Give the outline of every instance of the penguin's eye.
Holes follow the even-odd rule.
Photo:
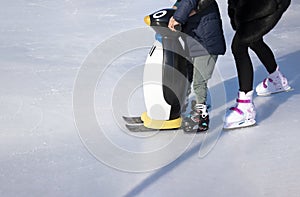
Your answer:
[[[159,11],[154,14],[153,13],[153,18],[156,19],[160,18],[166,15],[167,13],[167,11],[166,10],[162,10],[160,11]]]

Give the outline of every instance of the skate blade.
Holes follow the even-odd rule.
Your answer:
[[[257,93],[258,96],[270,96],[271,95],[280,93],[285,92],[289,92],[294,90],[292,87],[288,86],[287,88],[279,90],[275,92],[261,93],[262,94]]]
[[[240,122],[230,123],[225,124],[227,123],[225,123],[223,129],[226,130],[230,130],[242,128],[254,126],[256,125],[256,121],[252,119],[253,120],[248,120]]]

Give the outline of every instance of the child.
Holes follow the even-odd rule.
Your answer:
[[[235,61],[238,74],[239,86],[239,92],[236,106],[231,108],[225,118],[224,128],[229,129],[254,125],[256,123],[255,119],[256,113],[252,98],[253,96],[253,68],[250,57],[248,52],[248,48],[252,49],[264,65],[269,74],[267,78],[256,87],[256,91],[258,95],[269,95],[273,93],[290,90],[290,87],[287,80],[279,70],[279,67],[276,62],[273,52],[263,40],[263,36],[270,31],[274,27],[290,4],[290,0],[265,1],[255,0],[250,1],[240,0],[228,0],[228,13],[231,20],[232,27],[236,32],[232,42],[232,51]]]
[[[226,49],[225,41],[222,27],[222,23],[218,6],[215,0],[178,0],[175,5],[177,8],[173,16],[170,20],[168,26],[172,31],[176,31],[175,28],[176,25],[181,25],[182,31],[188,35],[184,40],[187,46],[190,55],[193,60],[194,69],[193,72],[193,87],[196,97],[196,104],[191,115],[191,119],[195,122],[197,121],[199,126],[197,131],[206,131],[209,127],[209,117],[206,104],[207,94],[207,84],[212,75],[218,56],[224,54]]]

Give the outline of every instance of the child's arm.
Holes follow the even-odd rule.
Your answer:
[[[178,6],[176,11],[171,19],[170,19],[168,27],[173,31],[176,31],[175,28],[176,25],[180,25],[185,24],[185,23],[188,19],[188,17],[196,13],[194,10],[196,9],[198,4],[198,0],[182,0],[179,2],[181,3],[176,6]],[[177,0],[176,4],[178,2]]]
[[[178,8],[178,6],[181,1],[181,0],[177,0],[173,6],[173,7],[172,7],[173,9],[177,9]],[[191,11],[191,13],[189,14],[189,16],[192,16],[197,13],[197,12],[194,10]],[[214,1],[214,0],[211,0]],[[199,1],[200,2],[200,1]],[[199,4],[200,4],[200,3]]]
[[[173,16],[176,21],[177,21],[181,24],[185,24],[188,19],[189,16],[191,12],[197,8],[198,0],[181,0],[176,11]]]

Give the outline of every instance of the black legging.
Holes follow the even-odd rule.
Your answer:
[[[238,76],[240,91],[242,91],[246,93],[252,90],[253,88],[253,66],[248,52],[248,48],[252,49],[266,68],[269,73],[273,73],[276,70],[277,66],[273,52],[263,40],[262,38],[254,42],[250,43],[242,43],[237,35],[235,35],[232,42],[232,52],[234,56],[235,61],[238,74]]]

